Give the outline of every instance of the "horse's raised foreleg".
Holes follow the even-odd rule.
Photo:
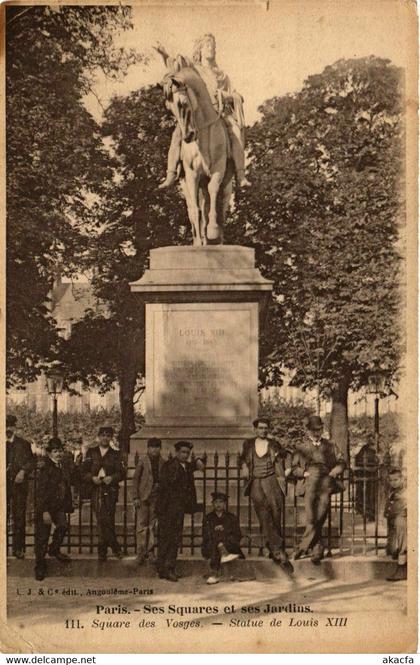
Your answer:
[[[200,213],[198,203],[198,191],[199,177],[197,173],[184,165],[185,175],[186,197],[189,219],[192,227],[193,241],[193,246],[201,246],[202,244],[200,229]]]
[[[213,173],[208,184],[208,190],[210,199],[209,218],[207,229],[207,238],[210,240],[218,240],[221,236],[221,229],[218,223],[217,214],[217,198],[223,177],[223,173],[219,172]]]

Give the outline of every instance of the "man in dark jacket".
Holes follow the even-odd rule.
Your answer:
[[[157,565],[159,577],[175,582],[179,580],[175,568],[178,550],[182,541],[184,513],[194,513],[196,509],[196,496],[193,473],[197,469],[201,470],[204,466],[200,459],[195,460],[194,464],[188,461],[193,445],[186,441],[178,441],[175,445],[175,456],[167,461],[162,467],[160,476],[157,509],[158,521],[158,558]]]
[[[67,529],[67,513],[73,512],[71,485],[75,483],[77,478],[77,471],[72,459],[64,460],[62,441],[57,437],[52,437],[46,446],[47,456],[43,464],[38,470],[36,484],[35,509],[35,579],[44,580],[46,573],[46,567],[45,556],[48,550],[49,555],[64,563],[70,562],[70,557],[60,551]],[[55,527],[51,544],[48,549],[48,545],[52,523]]]
[[[112,427],[103,426],[98,429],[99,445],[88,450],[82,466],[82,479],[91,486],[91,500],[97,523],[98,533],[98,559],[106,562],[108,546],[118,558],[123,558],[120,545],[117,540],[115,529],[115,515],[119,489],[119,483],[125,478],[125,471],[120,452],[110,447],[114,431]]]
[[[207,584],[214,584],[219,582],[220,565],[239,558],[245,558],[240,548],[241,532],[239,522],[237,516],[226,510],[227,498],[226,494],[219,492],[214,492],[211,494],[213,501],[213,510],[205,516],[203,523],[202,540],[202,545],[201,549],[203,557],[210,560],[211,575],[207,580]]]
[[[16,435],[15,430],[18,419],[12,414],[6,416],[6,468],[7,490],[7,517],[12,516],[13,528],[13,555],[19,559],[23,559],[24,555],[27,499],[28,493],[28,482],[30,474],[34,470],[36,461],[32,453],[30,442]]]
[[[314,564],[319,565],[324,553],[324,548],[322,540],[322,530],[328,511],[331,494],[340,491],[342,484],[337,478],[344,470],[346,465],[342,454],[332,442],[322,437],[323,423],[321,417],[312,415],[308,417],[306,424],[307,428],[307,434],[304,440],[296,445],[296,451],[292,464],[292,476],[297,479],[296,490],[296,496],[305,496],[305,509],[306,527],[300,544],[295,554],[295,559],[298,559],[312,549],[311,559]]]
[[[244,495],[250,496],[259,521],[264,540],[270,552],[271,559],[278,563],[289,573],[293,573],[293,567],[285,550],[281,528],[284,497],[286,490],[286,475],[284,467],[284,461],[290,452],[273,439],[268,437],[269,421],[263,417],[254,421],[256,436],[250,439],[245,440],[240,458],[240,465],[246,480]]]

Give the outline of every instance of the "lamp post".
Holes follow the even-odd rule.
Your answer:
[[[56,368],[52,368],[47,374],[46,381],[47,379],[47,387],[48,393],[52,396],[53,400],[53,412],[52,425],[53,437],[58,437],[58,395],[62,394],[64,378],[62,372]]]
[[[383,372],[379,369],[372,372],[368,377],[368,392],[375,395],[374,406],[374,431],[376,450],[379,451],[379,436],[380,432],[379,425],[379,400],[384,393],[385,385],[385,377]]]

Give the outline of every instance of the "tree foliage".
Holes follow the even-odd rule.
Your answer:
[[[166,170],[166,149],[169,145],[173,122],[165,108],[160,87],[154,86],[140,89],[126,97],[115,97],[107,108],[102,131],[112,150],[114,167],[111,175],[102,184],[101,207],[85,259],[86,267],[94,270],[92,283],[96,296],[104,306],[102,313],[87,313],[86,317],[74,327],[71,338],[64,343],[63,355],[69,368],[69,377],[98,385],[105,389],[115,381],[119,383],[123,432],[126,439],[134,428],[134,401],[139,379],[144,375],[144,304],[132,294],[129,284],[141,277],[148,265],[149,251],[155,247],[178,244],[185,241],[188,221],[182,200],[174,191],[158,190],[158,184]]]
[[[117,77],[136,56],[113,47],[113,37],[118,31],[130,28],[130,9],[121,7],[77,6],[15,6],[6,8],[7,246],[7,375],[10,383],[22,383],[35,378],[43,361],[53,353],[57,342],[57,333],[48,309],[48,296],[57,264],[61,264],[69,272],[75,269],[89,242],[86,230],[94,215],[94,206],[88,195],[93,189],[98,190],[109,172],[109,157],[102,140],[100,128],[85,108],[82,100],[92,87],[96,72],[100,69],[111,77]]]
[[[238,203],[236,219],[231,228],[236,237],[244,236],[256,249],[258,262],[265,275],[274,280],[273,306],[269,332],[262,345],[265,359],[261,378],[264,383],[280,383],[282,365],[294,370],[294,384],[307,388],[319,387],[322,395],[346,402],[349,387],[357,389],[364,385],[375,361],[380,363],[390,383],[397,372],[400,353],[399,235],[403,221],[402,180],[402,124],[401,71],[386,60],[372,57],[355,60],[339,61],[318,75],[309,77],[300,93],[267,101],[260,109],[262,117],[249,131],[250,173],[254,186]]]

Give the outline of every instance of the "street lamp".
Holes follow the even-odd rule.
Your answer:
[[[56,437],[58,436],[58,411],[57,407],[58,395],[62,394],[64,378],[62,373],[58,368],[53,368],[48,371],[46,379],[47,381],[47,387],[48,393],[52,396],[53,400],[53,436]]]
[[[367,389],[369,393],[375,395],[374,408],[374,430],[376,449],[379,452],[379,401],[385,390],[385,374],[379,369],[372,372],[368,377],[368,385]]]

